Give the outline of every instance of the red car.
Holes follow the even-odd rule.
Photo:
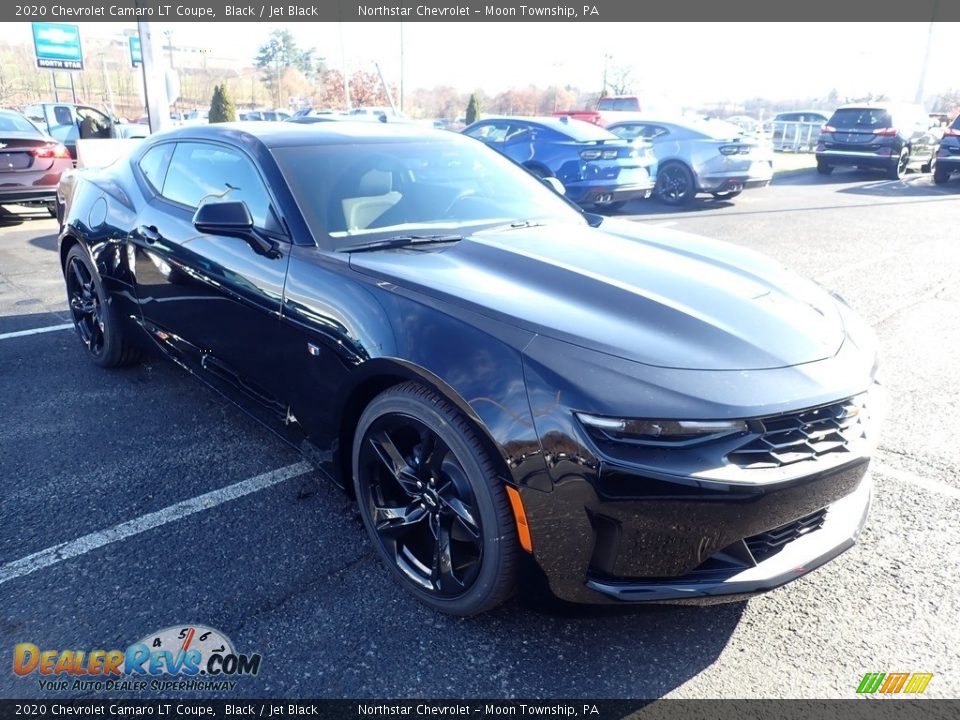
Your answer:
[[[72,168],[72,160],[66,147],[41,131],[29,120],[19,113],[8,110],[0,110],[0,204],[32,204],[39,203],[45,205],[52,217],[56,217],[56,193],[61,175],[65,170]]]

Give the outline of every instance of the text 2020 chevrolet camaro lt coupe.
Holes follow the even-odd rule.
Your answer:
[[[93,362],[106,367],[135,361],[144,340],[249,410],[355,495],[371,541],[398,582],[435,610],[468,616],[491,608],[528,583],[572,602],[707,601],[769,590],[815,569],[851,546],[865,520],[871,492],[867,470],[874,431],[876,349],[871,330],[839,299],[760,255],[707,239],[584,214],[520,167],[472,138],[405,125],[337,123],[309,126],[267,123],[188,127],[150,137],[131,156],[105,169],[72,172],[62,181],[60,255],[75,326]]]

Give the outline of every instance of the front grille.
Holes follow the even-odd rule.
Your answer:
[[[757,433],[747,436],[747,442],[726,454],[730,463],[745,469],[775,468],[816,459],[828,454],[850,452],[852,444],[865,437],[866,411],[864,395],[831,404],[788,414],[766,417],[751,422]]]
[[[762,562],[779,552],[789,543],[810,532],[817,530],[823,526],[827,511],[825,508],[786,524],[768,531],[746,538],[745,542],[756,563]]]

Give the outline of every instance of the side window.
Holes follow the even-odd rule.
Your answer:
[[[643,125],[639,135],[648,140],[652,140],[660,138],[668,134],[668,130],[662,126],[650,125]]]
[[[488,142],[503,142],[509,130],[509,126],[505,123],[488,123],[472,130],[469,135],[475,138]]]
[[[224,146],[197,142],[176,143],[163,185],[162,195],[171,201],[195,208],[206,202],[214,202],[227,199],[245,202],[257,227],[269,230],[277,230],[268,193],[256,169],[250,160],[240,152]]]
[[[163,188],[164,178],[174,147],[174,143],[165,143],[151,147],[143,156],[138,163],[138,167],[146,179],[148,184],[158,195]]]
[[[612,132],[623,139],[632,140],[643,136],[642,134],[643,126],[632,124],[630,125],[622,125],[612,130]]]

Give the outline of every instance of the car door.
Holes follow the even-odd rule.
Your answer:
[[[233,146],[203,141],[182,141],[154,145],[139,159],[138,168],[148,199],[138,216],[130,238],[138,299],[144,324],[160,345],[178,360],[220,384],[227,383],[281,415],[285,407],[278,395],[279,319],[290,246],[270,193],[251,157]],[[273,252],[263,252],[241,238],[199,232],[191,221],[198,206],[227,199],[246,203],[259,235],[274,244]]]

